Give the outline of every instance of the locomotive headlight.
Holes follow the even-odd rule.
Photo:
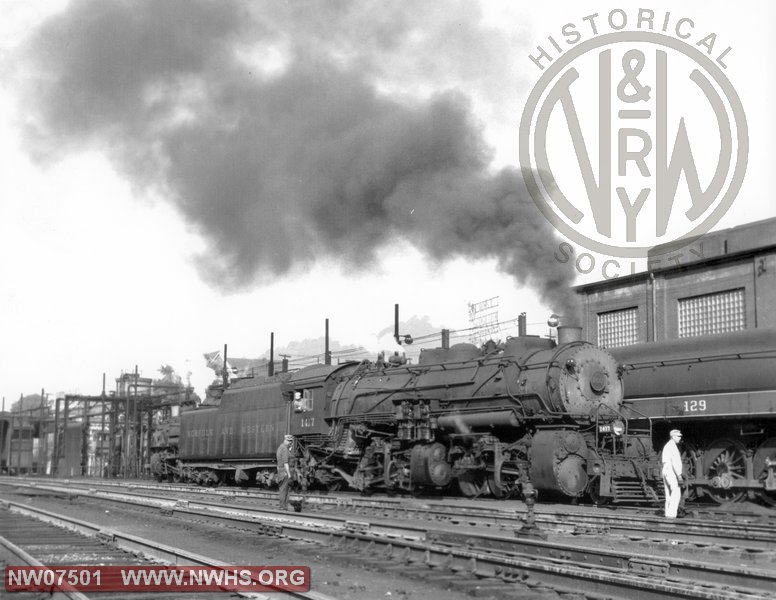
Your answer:
[[[560,320],[559,316],[556,314],[552,314],[549,318],[547,322],[548,326],[552,328],[555,328],[559,326]]]
[[[612,427],[612,431],[616,436],[620,436],[624,433],[625,429],[625,426],[623,422],[619,420],[613,422]]]

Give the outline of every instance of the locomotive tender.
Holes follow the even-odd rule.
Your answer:
[[[634,418],[647,416],[653,424],[656,448],[667,442],[669,429],[680,428],[683,433],[685,471],[694,494],[707,497],[718,503],[732,502],[756,497],[768,504],[776,506],[776,328],[762,328],[661,342],[644,343],[610,350],[623,366],[626,398],[623,410]]]
[[[230,481],[268,485],[274,481],[275,450],[286,432],[296,436],[296,475],[302,486],[336,489],[345,486],[363,491],[412,492],[456,486],[466,496],[491,495],[503,498],[519,494],[528,481],[541,493],[576,498],[588,492],[597,498],[625,501],[655,500],[658,496],[659,467],[652,449],[650,427],[632,429],[620,410],[623,400],[622,372],[611,354],[579,339],[579,327],[558,327],[558,342],[533,336],[512,337],[502,344],[489,342],[480,348],[469,343],[422,351],[417,364],[391,364],[380,360],[314,366],[269,377],[236,381],[224,391],[220,407],[181,412],[179,439],[174,434],[158,436],[154,470],[157,476],[182,478],[207,483]]]

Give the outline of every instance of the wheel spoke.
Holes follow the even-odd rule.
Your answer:
[[[482,494],[485,483],[485,477],[482,472],[468,471],[458,476],[458,485],[462,494],[467,497],[476,497]]]
[[[706,490],[710,497],[720,504],[726,502],[734,502],[742,499],[745,494],[745,490],[729,487],[730,483],[744,479],[746,475],[746,453],[745,448],[739,441],[731,439],[721,439],[715,441],[708,447],[704,464],[704,472],[709,481],[716,482],[717,486],[712,485]]]

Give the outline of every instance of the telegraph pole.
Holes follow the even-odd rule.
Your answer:
[[[44,432],[44,410],[46,403],[45,389],[41,388],[41,396],[39,417],[38,432],[39,447],[38,448],[38,458],[36,472],[38,476],[44,474],[45,461],[44,444],[45,437]]]

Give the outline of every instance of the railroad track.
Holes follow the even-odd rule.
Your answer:
[[[0,500],[0,551],[16,566],[51,567],[78,566],[129,566],[144,567],[162,565],[218,567],[227,568],[231,565],[218,560],[137,536],[124,533],[61,514],[14,502]],[[239,597],[260,600],[294,599],[299,600],[337,600],[329,596],[313,592],[274,592],[270,594],[247,592],[236,592],[227,588],[223,589]],[[197,592],[190,594],[174,594],[175,598],[190,597],[199,600],[224,600],[223,592]],[[56,591],[53,598],[68,598],[72,600],[88,600],[91,594],[75,591]],[[147,593],[132,591],[132,600],[160,599],[159,593]],[[98,597],[105,597],[105,593],[96,593]]]
[[[0,476],[0,482],[14,482],[18,481],[33,482],[65,483],[85,487],[111,487],[119,489],[162,490],[167,492],[197,495],[211,495],[249,501],[264,500],[272,502],[277,498],[276,492],[260,488],[245,488],[232,486],[208,487],[192,484],[159,483],[147,480],[62,479],[47,477],[20,477]],[[365,497],[355,492],[346,491],[333,493],[312,491],[296,495],[304,498],[312,506],[347,506],[359,509],[367,509],[374,506],[387,509],[393,508],[404,510],[409,501],[417,501],[451,509],[475,506],[481,511],[504,512],[504,506],[523,503],[518,500],[483,500],[489,507],[485,508],[478,505],[482,500],[458,498],[412,497],[391,497],[385,496]],[[723,508],[709,504],[692,504],[689,514],[698,519],[731,520],[773,525],[776,529],[776,510],[761,505],[756,513],[742,505],[740,509],[733,509],[729,506]],[[647,512],[656,510],[641,506],[615,505],[600,506],[580,504],[576,508],[604,511],[608,514],[643,516]],[[536,507],[537,515],[548,513],[580,514],[563,509],[569,504],[560,505],[539,503]]]
[[[662,545],[669,539],[690,553],[701,555],[723,551],[729,553],[748,553],[752,559],[776,550],[776,522],[748,522],[741,517],[733,523],[717,518],[711,527],[708,515],[668,522],[661,517],[628,511],[606,509],[590,510],[573,510],[541,507],[535,508],[535,523],[548,533],[579,537],[618,536],[649,549],[650,545]],[[363,519],[390,519],[414,522],[447,524],[451,526],[476,527],[507,531],[522,527],[526,518],[523,503],[512,502],[523,510],[508,509],[501,502],[494,506],[479,506],[441,501],[422,502],[335,496],[317,494],[303,495],[291,495],[299,502],[304,501],[306,512],[347,512]],[[52,485],[64,485],[82,490],[119,490],[121,494],[145,497],[147,491],[172,495],[177,499],[183,494],[194,498],[203,506],[208,504],[201,497],[218,498],[217,507],[227,500],[275,503],[276,495],[269,492],[247,492],[236,489],[220,489],[144,484],[118,484],[114,482],[77,482],[49,480]],[[13,478],[2,478],[0,483],[20,484],[20,480]],[[40,481],[28,480],[24,484],[43,488]]]
[[[269,509],[225,505],[221,502],[162,500],[137,493],[74,490],[64,486],[32,486],[55,491],[80,493],[93,501],[121,503],[145,509],[152,507],[166,514],[183,518],[190,522],[208,522],[265,535],[317,542],[347,558],[399,569],[403,574],[421,570],[430,577],[463,578],[475,585],[485,582],[489,589],[515,590],[519,586],[553,590],[557,594],[584,593],[587,597],[634,598],[649,600],[653,598],[695,598],[745,600],[771,598],[776,585],[776,571],[718,564],[616,549],[605,549],[599,545],[571,545],[566,541],[548,541],[517,538],[512,534],[482,532],[471,526],[462,535],[460,523],[446,528],[439,522],[412,523],[407,520],[367,520],[315,513],[291,514]]]

